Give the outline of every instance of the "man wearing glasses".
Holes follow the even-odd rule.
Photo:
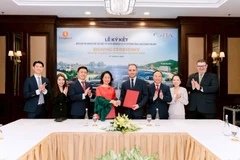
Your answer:
[[[198,72],[191,74],[188,79],[186,87],[189,93],[189,101],[188,112],[189,110],[188,117],[190,119],[215,119],[216,117],[216,102],[215,104],[216,99],[216,95],[218,88],[218,80],[217,75],[212,73],[206,72],[208,66],[205,60],[201,59],[197,61],[197,68]]]

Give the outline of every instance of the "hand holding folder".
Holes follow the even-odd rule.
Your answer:
[[[132,105],[135,105],[137,102],[138,97],[139,93],[139,91],[131,90],[127,90],[124,100],[123,107],[131,108],[135,107]]]

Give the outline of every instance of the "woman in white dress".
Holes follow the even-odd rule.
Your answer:
[[[172,78],[173,86],[175,87],[170,88],[172,99],[172,101],[170,103],[168,113],[169,111],[169,119],[185,119],[185,109],[184,105],[187,105],[188,103],[188,96],[186,88],[182,87],[180,87],[181,82],[181,78],[179,74],[174,74]]]

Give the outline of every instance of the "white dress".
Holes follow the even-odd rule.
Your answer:
[[[185,119],[185,110],[184,105],[187,105],[188,103],[188,96],[186,88],[180,87],[178,91],[178,94],[182,93],[181,98],[179,98],[176,102],[175,100],[176,94],[174,92],[174,87],[170,88],[171,95],[172,97],[172,101],[170,102],[168,113],[169,111],[169,119]]]

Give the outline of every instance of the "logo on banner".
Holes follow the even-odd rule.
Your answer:
[[[62,34],[63,37],[68,37],[68,31],[63,31]]]
[[[59,39],[72,39],[72,37],[68,37],[69,34],[68,31],[63,31],[62,34],[62,36],[59,36]]]
[[[154,33],[153,36],[155,36],[159,38],[173,38],[173,35],[170,33],[166,33],[168,32],[164,33]]]

